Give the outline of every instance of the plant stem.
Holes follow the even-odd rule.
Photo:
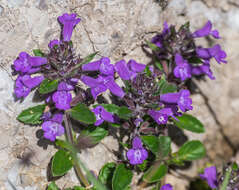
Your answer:
[[[231,168],[228,168],[228,171],[226,171],[225,177],[221,187],[220,186],[220,190],[226,190],[229,183],[230,177],[232,170]]]
[[[84,175],[77,160],[77,154],[76,152],[72,152],[73,159],[74,163],[74,168],[77,176],[84,185],[85,187],[89,187],[90,185],[88,181]],[[72,127],[70,122],[69,121],[69,116],[67,112],[64,115],[64,121],[66,130],[66,134],[67,140],[72,146],[74,146],[74,142],[72,132]]]

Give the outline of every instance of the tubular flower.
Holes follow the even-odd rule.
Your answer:
[[[16,79],[14,92],[15,92],[17,98],[20,98],[25,97],[30,93],[31,89],[32,89],[39,85],[44,79],[44,77],[42,76],[31,77],[30,75],[22,75],[24,76],[19,75],[17,79]]]
[[[50,140],[51,141],[55,141],[56,137],[56,136],[60,136],[64,134],[64,127],[62,125],[63,118],[63,114],[59,113],[57,114],[55,114],[52,118],[47,121],[46,121],[42,124],[42,128],[44,132],[44,136],[45,138]]]
[[[97,106],[96,108],[92,109],[92,112],[95,114],[96,118],[96,122],[94,124],[95,126],[99,126],[101,124],[105,121],[107,121],[113,123],[114,121],[113,113],[112,115],[111,113],[106,111],[103,106]]]
[[[73,13],[74,14],[68,14],[67,13],[63,14],[64,15],[58,17],[58,21],[63,25],[63,29],[62,33],[63,41],[67,41],[67,42],[71,40],[72,33],[75,26],[79,23],[81,19],[80,18],[76,18],[77,16],[77,15]]]
[[[148,152],[143,148],[141,139],[139,137],[135,137],[133,140],[132,145],[132,149],[129,149],[127,153],[127,157],[132,165],[142,164],[144,160],[146,160],[148,157]]]
[[[72,85],[68,84],[65,82],[61,82],[58,86],[58,88],[56,92],[52,95],[52,99],[55,104],[56,108],[58,108],[60,110],[66,110],[70,109],[70,104],[72,100],[72,96],[70,92],[68,92],[74,89],[74,87]]]
[[[178,119],[173,115],[173,112],[171,108],[164,108],[158,111],[153,110],[149,110],[148,113],[159,125],[162,124],[166,124],[168,120],[169,115],[170,116],[176,118],[174,119]]]
[[[208,21],[201,29],[197,30],[193,33],[193,37],[195,38],[209,36],[207,35],[211,35],[215,38],[218,39],[220,38],[219,33],[217,30],[212,30],[212,25],[211,21]]]
[[[191,78],[191,71],[190,66],[187,61],[183,59],[183,57],[179,54],[178,53],[175,55],[175,59],[176,67],[174,69],[174,76],[181,79],[183,81],[187,79],[187,78]]]
[[[160,95],[160,101],[167,104],[173,104],[177,103],[178,107],[184,112],[188,110],[192,110],[193,109],[192,105],[191,107],[192,101],[190,97],[190,92],[187,90],[182,89],[177,93],[169,93]]]
[[[22,74],[30,74],[38,72],[40,70],[40,66],[45,64],[47,63],[47,59],[42,57],[33,57],[28,54],[25,52],[21,52],[18,57],[14,62],[14,69]]]
[[[212,167],[205,168],[204,173],[199,175],[201,176],[200,177],[205,180],[206,180],[209,186],[214,189],[217,188],[218,184],[217,177],[217,171],[215,166],[210,166]]]
[[[111,92],[111,93],[121,98],[124,97],[125,94],[123,90],[115,83],[114,78],[114,77],[110,75],[108,76],[99,75],[97,79],[90,77],[86,76],[82,76],[81,79],[81,81],[90,87],[91,87],[91,93],[95,100],[97,96],[103,92],[105,92],[108,88]]]
[[[99,60],[85,64],[82,66],[82,70],[85,71],[100,71],[101,74],[106,75],[112,75],[113,77],[114,73],[114,67],[111,63],[110,65],[110,59],[108,57],[104,57]]]
[[[138,73],[143,72],[146,66],[143,64],[138,63],[134,60],[131,60],[126,64],[125,60],[120,60],[122,61],[118,61],[115,65],[115,69],[116,71],[123,80],[129,80],[133,79],[137,76],[137,72]]]

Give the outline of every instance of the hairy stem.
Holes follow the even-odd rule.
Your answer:
[[[85,187],[89,187],[90,185],[88,181],[84,175],[79,164],[77,160],[77,154],[76,152],[72,152],[74,164],[74,168],[77,176],[79,180],[83,183]],[[66,130],[66,134],[67,140],[72,146],[74,146],[74,142],[72,132],[72,128],[71,124],[69,120],[69,116],[67,112],[64,115],[64,121]]]

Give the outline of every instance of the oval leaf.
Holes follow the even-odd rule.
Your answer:
[[[170,154],[171,148],[171,141],[170,137],[166,136],[160,136],[158,140],[159,142],[159,151],[158,149],[159,153],[159,156],[163,158],[164,157],[168,156],[169,152]]]
[[[113,190],[125,190],[130,185],[133,175],[132,171],[126,168],[124,164],[119,164],[116,169],[113,176],[112,185]]]
[[[29,109],[24,110],[19,114],[17,118],[19,121],[24,123],[25,124],[30,124],[34,125],[41,124],[42,122],[41,117],[44,111],[46,105],[44,104],[42,105],[38,105],[33,107],[27,108]]]
[[[159,142],[157,137],[155,136],[141,136],[141,138],[144,144],[148,147],[150,151],[156,155],[158,154],[159,146]]]
[[[58,80],[52,80],[52,81],[48,79],[45,79],[41,84],[38,90],[40,94],[47,94],[56,90],[58,86]]]
[[[205,131],[203,124],[196,118],[191,115],[187,114],[184,114],[180,117],[176,117],[178,118],[178,122],[177,120],[173,120],[174,124],[180,128],[188,130],[192,132],[199,133],[204,133]]]
[[[35,56],[44,57],[44,53],[39,49],[35,49],[34,48],[33,53]]]
[[[82,130],[77,140],[77,146],[79,149],[83,149],[92,147],[96,145],[98,143],[105,137],[108,135],[108,131],[106,129],[99,127],[91,127],[85,130]]]
[[[52,169],[52,174],[54,177],[57,176],[61,176],[65,174],[73,167],[72,160],[72,159],[69,152],[62,150],[64,149],[59,149],[55,154],[52,160],[51,171]]]
[[[54,181],[52,182],[48,185],[47,190],[59,190],[58,186],[56,185]]]
[[[194,160],[199,159],[205,156],[206,151],[203,145],[200,141],[196,140],[194,140],[192,141],[187,142],[179,149],[178,154],[178,158],[181,160],[185,160],[190,161]]]
[[[168,169],[167,165],[163,164],[162,164],[158,167],[154,166],[154,165],[150,167],[146,173],[144,174],[143,179],[144,181],[148,183],[152,183],[157,182],[161,180],[161,178],[165,176],[168,170]]]
[[[116,165],[115,163],[108,163],[104,165],[100,171],[99,176],[99,180],[105,185],[109,188],[113,187],[112,186],[112,180],[114,172]]]
[[[93,112],[91,112],[91,110],[85,105],[80,103],[78,104],[70,110],[72,118],[76,119],[77,120],[86,124],[92,124],[96,122],[96,118]]]
[[[131,117],[132,111],[125,106],[121,106],[123,107],[120,107],[117,114],[119,117],[119,118],[127,120]]]

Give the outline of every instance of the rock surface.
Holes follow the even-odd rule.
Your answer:
[[[123,58],[128,59],[133,58],[140,62],[146,63],[150,60],[142,51],[141,44],[152,36],[150,32],[160,30],[164,20],[178,26],[188,20],[190,21],[192,30],[199,28],[209,19],[213,22],[215,28],[219,30],[222,37],[220,41],[228,54],[228,65],[213,64],[212,68],[216,77],[216,81],[197,82],[205,96],[198,95],[193,96],[194,109],[192,114],[197,115],[203,122],[206,128],[206,134],[198,135],[187,133],[190,139],[204,140],[208,153],[205,159],[195,163],[196,166],[201,167],[210,162],[220,165],[223,161],[228,161],[232,157],[239,145],[239,141],[236,135],[239,131],[238,117],[239,111],[239,74],[238,53],[239,45],[238,41],[239,35],[239,5],[237,0],[170,0],[167,8],[163,11],[157,2],[152,0],[71,0],[67,1],[61,0],[1,0],[0,9],[0,98],[0,189],[12,190],[14,185],[17,189],[44,189],[48,183],[46,179],[46,169],[51,157],[55,151],[51,145],[45,150],[36,143],[40,140],[35,136],[40,127],[24,126],[15,119],[22,109],[31,106],[32,95],[21,103],[14,100],[13,94],[14,79],[11,75],[11,64],[21,50],[31,53],[32,49],[40,48],[46,51],[49,40],[59,37],[60,28],[56,20],[58,16],[65,12],[76,12],[83,19],[76,28],[72,38],[80,53],[84,56],[98,50],[102,56],[110,56],[113,62]],[[84,160],[91,170],[97,172],[105,162],[114,160],[114,157],[102,144],[82,154]],[[62,187],[70,186],[77,182],[72,171],[56,182]],[[185,190],[188,184],[187,180],[176,179],[170,175],[165,179],[174,185],[176,190]],[[184,175],[197,176],[197,167],[194,166],[190,169],[183,171]],[[111,149],[117,148],[117,143],[110,138],[106,138],[104,143],[112,145]],[[227,137],[235,148],[234,151],[227,139]],[[210,44],[206,40],[204,44]]]

